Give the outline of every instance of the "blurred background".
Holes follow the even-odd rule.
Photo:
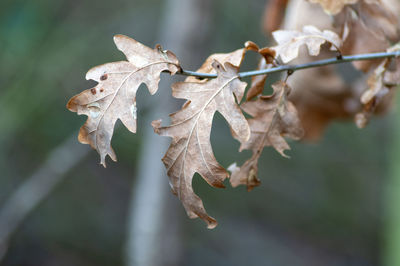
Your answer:
[[[133,135],[118,122],[112,144],[118,156],[118,164],[109,160],[106,170],[100,165],[98,154],[86,145],[79,144],[76,138],[80,127],[87,118],[68,111],[65,106],[69,98],[95,84],[84,79],[87,69],[106,62],[125,60],[124,55],[115,48],[111,37],[118,33],[128,35],[151,47],[158,43],[177,54],[185,69],[195,70],[210,53],[233,51],[242,47],[245,41],[251,40],[264,47],[269,41],[262,31],[261,22],[266,0],[163,0],[98,1],[80,0],[0,0],[0,265],[14,266],[93,265],[297,265],[400,265],[399,255],[400,223],[396,210],[400,188],[398,159],[400,144],[394,108],[386,117],[374,119],[366,129],[359,131],[351,121],[330,124],[322,139],[314,143],[291,143],[290,160],[283,158],[273,149],[265,149],[261,159],[259,173],[262,184],[251,192],[243,188],[213,189],[197,175],[193,183],[196,192],[203,200],[208,213],[218,220],[220,226],[209,231],[202,221],[189,219],[179,201],[170,191],[161,160],[170,140],[153,134],[150,121],[161,118],[167,119],[167,114],[177,109],[181,103],[171,97],[169,84],[182,78],[163,75],[159,93],[151,97],[144,85],[138,91],[138,133]],[[230,137],[229,127],[218,114],[213,121],[212,141],[216,158],[225,168],[235,161],[242,164],[250,154],[249,150],[238,154],[239,143]],[[257,64],[256,56],[250,54],[243,68],[252,69]]]

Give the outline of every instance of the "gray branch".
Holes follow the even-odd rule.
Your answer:
[[[287,71],[293,71],[304,69],[318,67],[327,65],[344,63],[348,62],[357,61],[379,59],[383,58],[400,57],[400,50],[395,52],[386,52],[374,53],[362,54],[346,56],[342,56],[339,58],[332,58],[311,62],[302,64],[292,65],[283,65],[275,67],[264,69],[245,72],[241,72],[238,74],[240,78],[250,77],[252,76],[268,74]],[[186,70],[182,69],[178,74],[189,76],[193,76],[201,78],[216,78],[218,74],[202,73]]]

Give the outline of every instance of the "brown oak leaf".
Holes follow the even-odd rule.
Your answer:
[[[111,141],[115,124],[118,119],[132,132],[136,133],[136,93],[139,86],[144,82],[152,95],[157,92],[161,71],[168,71],[173,75],[180,69],[178,60],[172,52],[168,51],[163,51],[159,45],[152,49],[140,43],[133,39],[123,35],[115,35],[114,41],[118,49],[124,53],[129,61],[123,61],[108,63],[95,67],[89,70],[86,75],[86,79],[90,79],[99,82],[95,87],[88,89],[73,97],[68,102],[67,107],[70,111],[77,112],[78,115],[87,115],[88,118],[85,124],[81,127],[78,138],[81,143],[88,144],[93,148],[97,150],[101,158],[101,164],[106,167],[105,158],[108,154],[112,160],[116,161],[116,156],[111,146]]]
[[[233,65],[238,67],[242,64],[245,55],[247,51],[253,51],[258,52],[259,48],[253,41],[248,41],[244,44],[244,48],[238,49],[232,52],[228,53],[216,53],[211,55],[206,59],[202,65],[196,72],[202,73],[206,73],[215,74],[217,73],[212,66],[213,61],[218,61],[222,65],[228,62]],[[203,82],[206,80],[191,76],[190,76],[185,79],[186,82]]]
[[[395,42],[395,33],[398,29],[398,21],[400,10],[400,2],[396,0],[360,0],[357,4],[345,6],[342,12],[333,17],[326,14],[319,5],[302,0],[291,0],[286,14],[284,26],[287,29],[300,29],[305,25],[311,24],[322,29],[330,29],[342,36],[343,44],[340,48],[342,54],[349,55],[383,51],[390,46],[388,40]],[[360,97],[365,88],[365,79],[359,80],[358,73],[343,65],[329,66],[308,69],[296,72],[288,78],[288,83],[293,86],[293,90],[289,97],[296,107],[300,116],[305,133],[303,139],[318,140],[321,136],[326,126],[333,121],[353,119],[356,113],[362,110]],[[362,70],[367,71],[378,65],[383,60],[354,61],[353,65]],[[389,109],[391,101],[386,101],[388,94],[375,110],[374,114],[383,113]],[[332,57],[331,52],[322,47],[319,59]],[[312,58],[302,58],[295,63],[312,60]]]
[[[265,84],[267,77],[267,75],[256,75],[251,78],[251,85],[247,92],[246,97],[247,101],[252,99],[263,92]],[[259,50],[257,51],[262,57],[258,65],[257,70],[270,68],[274,66],[274,62],[276,55],[276,51],[268,47],[264,47],[266,48],[257,49]]]
[[[268,66],[263,62],[267,62],[271,63],[275,56],[275,51],[268,48],[264,48],[260,49],[257,44],[251,41],[247,41],[244,45],[244,48],[238,49],[232,52],[228,53],[218,53],[210,55],[196,72],[203,73],[208,73],[215,74],[216,72],[212,66],[212,62],[215,60],[219,62],[223,65],[227,62],[235,66],[239,67],[242,63],[247,52],[248,51],[253,51],[258,53],[263,56],[258,69],[263,69]],[[252,84],[249,89],[246,96],[247,100],[252,98],[261,93],[264,86],[265,80],[267,75],[252,76]],[[200,79],[194,76],[190,76],[185,79],[186,82],[205,82],[207,79]]]
[[[400,38],[399,30],[400,28],[398,12],[400,12],[400,5],[397,1],[391,4],[392,1],[363,0],[353,6],[347,7],[339,14],[335,18],[335,25],[341,29],[342,38],[344,42],[341,51],[345,54],[355,54],[376,52],[380,52],[388,48],[392,42],[398,42]],[[366,61],[356,61],[352,63],[356,68],[365,72],[378,65],[383,60],[368,60]]]
[[[205,221],[210,229],[217,225],[216,220],[207,214],[202,201],[194,192],[192,186],[193,174],[198,173],[212,186],[222,188],[224,180],[229,176],[227,172],[217,161],[213,153],[210,141],[210,135],[213,117],[217,110],[228,122],[235,137],[244,142],[250,138],[250,128],[236,101],[240,102],[244,93],[246,83],[239,80],[237,67],[228,62],[222,65],[217,61],[213,61],[212,66],[218,75],[216,79],[211,79],[201,83],[197,82],[179,82],[172,85],[172,91],[175,98],[187,99],[186,104],[177,112],[170,115],[172,125],[161,128],[161,120],[153,121],[152,125],[156,133],[163,136],[168,136],[172,138],[170,146],[162,160],[167,170],[172,190],[179,198],[183,204],[189,217],[194,218],[199,217]]]
[[[392,95],[388,95],[393,87],[400,85],[400,59],[396,59],[386,58],[373,72],[369,77],[367,82],[368,88],[361,96],[360,100],[363,105],[363,110],[355,115],[355,121],[356,125],[360,128],[364,128],[368,123],[370,118],[375,111],[379,104],[387,98],[391,98]],[[389,52],[393,52],[400,51],[400,45],[398,44],[386,50]]]
[[[345,6],[350,4],[354,4],[358,2],[358,0],[308,0],[309,2],[314,3],[319,3],[327,14],[331,15],[335,15],[339,13]]]
[[[283,62],[283,63],[287,63],[299,56],[299,49],[302,45],[306,45],[308,49],[309,54],[313,56],[317,56],[320,52],[321,45],[327,42],[332,45],[331,50],[339,50],[339,48],[342,44],[340,37],[332,31],[328,30],[321,31],[313,25],[307,25],[303,27],[302,32],[295,30],[278,30],[273,32],[272,34],[278,45],[270,48],[276,51],[277,56],[280,56]]]
[[[246,101],[250,100],[254,98],[263,92],[265,84],[267,77],[267,75],[256,75],[251,78],[251,85],[247,92],[246,97]],[[268,65],[264,59],[261,59],[258,65],[257,69],[266,69],[270,67],[270,65]]]
[[[264,147],[271,146],[283,156],[288,157],[284,152],[290,148],[284,137],[287,137],[296,140],[300,139],[303,135],[303,130],[295,106],[287,99],[291,89],[284,81],[279,81],[271,86],[274,91],[272,95],[268,96],[261,96],[255,101],[247,101],[241,106],[244,111],[254,117],[248,120],[250,126],[251,134],[249,141],[241,142],[240,150],[247,149],[254,151],[252,157],[243,164],[240,168],[233,166],[232,174],[230,180],[233,187],[243,184],[250,190],[261,182],[257,179],[258,167],[258,161]]]

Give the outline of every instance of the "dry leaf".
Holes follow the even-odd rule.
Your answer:
[[[256,75],[258,76],[253,76],[251,79],[251,85],[247,92],[246,97],[246,99],[247,101],[252,99],[262,93],[264,89],[265,84],[267,77],[267,75]],[[261,59],[257,68],[258,69],[265,69],[269,68],[269,66],[264,59]]]
[[[320,138],[325,128],[331,121],[346,118],[352,118],[360,106],[359,99],[359,94],[354,96],[352,90],[336,71],[335,66],[325,66],[297,71],[288,78],[287,82],[293,89],[289,98],[297,108],[300,119],[305,132],[303,140],[316,140]],[[288,7],[284,25],[285,29],[293,29],[300,30],[305,26],[310,24],[322,29],[335,30],[332,24],[332,17],[326,14],[323,10],[320,5],[311,3],[303,0],[291,0]],[[331,52],[323,45],[319,56],[315,59],[308,55],[304,48],[300,50],[300,56],[292,63],[294,64],[333,57]]]
[[[238,68],[229,63],[225,63],[223,67],[218,61],[213,61],[212,66],[219,76],[203,83],[195,82],[179,82],[172,85],[173,97],[188,100],[181,110],[170,115],[171,119],[171,126],[161,127],[161,120],[153,121],[153,125],[155,132],[163,136],[168,136],[173,139],[163,159],[168,172],[172,189],[182,202],[190,218],[199,217],[205,221],[209,228],[214,228],[217,224],[216,220],[208,215],[205,210],[202,201],[194,192],[192,186],[193,175],[197,172],[213,187],[224,187],[223,182],[228,176],[227,171],[215,160],[210,141],[210,135],[213,117],[216,111],[220,112],[228,122],[234,135],[242,142],[248,141],[250,134],[249,125],[236,102],[242,99],[246,84],[238,79]]]
[[[93,148],[97,150],[101,158],[101,163],[105,167],[105,157],[108,155],[116,162],[116,156],[111,146],[111,140],[115,124],[118,118],[131,132],[136,133],[136,93],[139,86],[144,82],[152,95],[157,92],[161,71],[169,71],[172,75],[180,69],[178,60],[172,52],[168,51],[163,51],[160,46],[152,49],[124,35],[115,35],[114,41],[118,49],[124,53],[128,61],[113,62],[97,66],[89,70],[85,78],[99,82],[94,88],[86,90],[70,99],[66,107],[71,111],[76,112],[80,115],[83,114],[88,116],[86,123],[81,127],[78,138],[81,143],[88,144]]]
[[[388,69],[385,73],[383,77],[383,82],[385,85],[386,86],[391,87],[398,86],[400,82],[400,58],[396,58],[398,59],[392,59],[392,60],[389,64]]]
[[[317,140],[320,138],[328,124],[335,120],[348,118],[352,118],[360,108],[359,97],[360,94],[352,89],[335,71],[334,66],[323,66],[325,67],[312,68],[296,72],[290,76],[287,82],[293,87],[293,91],[289,96],[289,98],[297,108],[305,133],[304,140]]]
[[[306,45],[308,49],[309,54],[313,56],[317,56],[320,52],[321,45],[327,42],[331,44],[333,50],[338,50],[342,43],[340,37],[335,33],[329,30],[320,31],[319,29],[312,25],[304,26],[302,32],[294,30],[282,30],[274,31],[272,34],[278,45],[270,48],[276,51],[277,56],[280,56],[283,62],[283,63],[287,63],[294,59],[298,57],[299,53],[299,49],[302,45]]]
[[[347,7],[339,15],[335,17],[335,23],[337,27],[341,29],[342,38],[344,42],[342,49],[343,54],[356,54],[378,52],[384,51],[389,47],[391,42],[395,42],[399,41],[399,16],[397,15],[400,10],[400,6],[399,2],[387,0],[388,1],[364,0],[351,7]],[[357,61],[352,63],[356,68],[365,72],[378,65],[383,60],[369,60],[367,61]]]
[[[309,2],[314,3],[319,3],[327,14],[331,15],[335,15],[339,13],[343,9],[345,5],[354,4],[358,2],[358,0],[308,0]]]
[[[368,88],[361,96],[360,100],[363,105],[363,110],[355,116],[355,121],[356,125],[360,128],[364,128],[368,123],[370,118],[377,107],[382,101],[389,93],[392,88],[400,84],[400,59],[394,60],[396,59],[386,58],[374,71],[369,77],[367,82]],[[386,50],[390,52],[400,51],[400,45],[398,44]]]
[[[248,91],[247,90],[246,99],[247,101],[252,99],[258,95],[262,93],[267,77],[267,75],[256,75],[251,78],[251,85]],[[259,69],[257,70],[270,68],[274,66],[274,62],[276,54],[275,50],[272,49],[268,47],[264,47],[266,48],[258,49],[258,53],[264,57],[260,60],[257,69]]]
[[[254,153],[253,156],[248,160],[240,167],[239,168],[235,162],[226,169],[231,172],[231,177],[230,181],[232,186],[236,187],[240,185],[246,185],[247,189],[247,191],[250,191],[255,187],[259,186],[261,183],[260,179],[258,177],[258,159],[259,155],[256,159]]]
[[[240,150],[247,149],[252,150],[253,154],[251,158],[245,162],[243,166],[239,168],[234,168],[230,181],[233,187],[235,187],[241,184],[247,185],[248,191],[260,183],[257,177],[258,169],[258,160],[264,147],[271,146],[275,148],[283,157],[288,157],[283,151],[291,149],[283,137],[286,137],[297,140],[303,136],[303,130],[295,106],[287,99],[291,89],[285,82],[280,81],[272,85],[274,92],[271,96],[261,96],[255,101],[248,101],[242,104],[242,109],[253,117],[248,120],[251,132],[251,136],[249,140],[242,143]]]
[[[394,0],[364,0],[350,6],[346,6],[339,14],[334,17],[335,22],[334,26],[332,17],[326,14],[319,5],[312,4],[303,0],[290,0],[284,24],[286,29],[300,29],[305,25],[312,24],[321,29],[329,29],[341,34],[344,43],[340,49],[343,54],[354,54],[384,51],[389,45],[388,41],[390,32],[396,32],[393,28],[398,28],[397,17],[393,14],[399,14],[400,1]],[[304,139],[317,140],[322,134],[324,129],[331,121],[353,118],[356,113],[360,111],[362,107],[359,99],[365,87],[365,80],[358,82],[350,72],[346,70],[341,73],[336,72],[342,65],[337,67],[329,66],[303,70],[295,73],[288,78],[288,83],[293,86],[293,91],[289,97],[297,108],[305,133]],[[354,63],[358,68],[366,71],[374,65],[380,64],[381,60],[359,61]],[[387,108],[390,101],[386,101],[387,95],[373,113],[383,113]],[[332,56],[330,52],[323,49],[318,59],[328,58]],[[312,60],[303,57],[295,63]],[[345,79],[340,76],[345,72]],[[358,74],[354,70],[354,75]]]
[[[206,73],[215,74],[217,73],[212,66],[212,62],[217,61],[223,65],[228,62],[234,66],[239,67],[242,63],[244,59],[246,52],[250,50],[253,51],[258,52],[259,48],[255,43],[251,41],[247,41],[244,45],[245,47],[234,51],[229,53],[218,53],[210,55],[205,61],[200,68],[195,71],[201,73]],[[200,79],[194,76],[190,76],[185,79],[186,82],[204,82],[206,79]]]
[[[269,65],[275,57],[275,51],[268,48],[264,48],[260,49],[257,44],[251,41],[247,41],[244,45],[244,48],[239,49],[234,51],[230,53],[218,53],[210,55],[196,72],[203,73],[210,73],[215,74],[216,72],[212,66],[212,61],[217,61],[221,64],[229,63],[239,68],[244,59],[245,55],[247,51],[253,51],[258,53],[263,56],[264,59],[260,61],[260,64],[258,69],[262,69],[268,67],[262,63],[267,61]],[[250,99],[261,93],[265,83],[266,75],[252,76],[252,85],[247,93],[247,99]],[[205,82],[207,79],[200,79],[194,76],[190,76],[185,79],[186,82]]]

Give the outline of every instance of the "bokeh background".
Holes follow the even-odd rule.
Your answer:
[[[213,189],[197,175],[193,184],[209,213],[219,221],[219,227],[209,231],[201,220],[189,220],[177,198],[171,194],[161,159],[170,141],[152,133],[150,121],[161,118],[167,119],[167,114],[177,109],[181,103],[170,96],[169,83],[183,78],[163,76],[159,93],[151,97],[144,85],[138,91],[138,133],[134,135],[118,123],[112,142],[118,156],[118,163],[109,162],[105,170],[99,163],[99,156],[86,145],[79,144],[76,138],[79,128],[87,118],[68,111],[65,106],[69,98],[95,83],[84,80],[85,72],[93,66],[112,61],[124,60],[124,56],[113,46],[112,37],[116,33],[126,34],[151,47],[158,43],[175,52],[185,68],[195,70],[210,53],[232,51],[242,47],[245,41],[252,40],[262,46],[269,42],[260,25],[266,0],[163,0],[116,0],[112,1],[68,0],[0,0],[0,265],[14,266],[93,265],[297,265],[399,265],[398,222],[397,208],[400,198],[398,161],[400,144],[394,107],[385,118],[375,119],[365,130],[359,131],[350,120],[331,124],[322,139],[315,143],[291,143],[290,160],[283,158],[273,149],[265,149],[260,162],[260,178],[263,184],[250,192],[243,188]],[[242,164],[251,152],[238,153],[239,144],[230,135],[228,125],[218,114],[213,121],[212,142],[217,159],[225,168],[235,161]],[[256,64],[256,55],[249,55],[243,68],[252,69]]]

